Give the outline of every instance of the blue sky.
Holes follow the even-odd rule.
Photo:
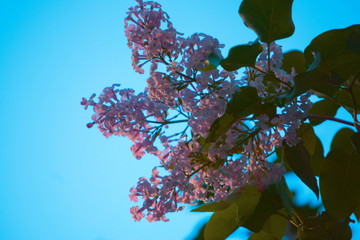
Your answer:
[[[181,213],[169,215],[170,223],[133,222],[129,213],[132,204],[128,198],[129,190],[141,176],[148,176],[157,161],[149,156],[137,162],[129,150],[130,142],[126,139],[113,137],[106,140],[96,129],[87,129],[85,125],[90,121],[91,111],[84,111],[80,105],[81,97],[87,97],[114,83],[121,83],[123,87],[143,90],[146,77],[135,73],[131,67],[130,51],[127,47],[124,35],[123,22],[127,8],[136,2],[131,0],[0,0],[0,108],[2,112],[0,119],[1,132],[0,139],[0,240],[117,240],[138,239],[159,240],[172,239],[176,240],[189,239],[190,234],[208,215],[189,212],[189,207]],[[237,13],[240,1],[188,0],[179,1],[161,0],[164,10],[168,12],[177,30],[187,35],[197,32],[203,32],[218,38],[226,47],[224,55],[231,46],[254,40],[256,35],[244,26]],[[289,39],[280,41],[285,50],[305,48],[312,38],[320,33],[333,28],[342,28],[360,22],[358,1],[317,1],[303,0],[294,2],[293,8],[296,33]],[[327,146],[338,125],[324,125],[317,130]]]

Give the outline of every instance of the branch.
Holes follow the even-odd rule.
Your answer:
[[[341,123],[354,127],[354,125],[356,126],[358,125],[351,122],[344,120],[328,116],[317,115],[313,115],[309,114],[308,113],[307,118],[312,118],[323,119],[337,122]]]
[[[160,124],[164,125],[178,123],[188,122],[188,120],[182,120],[170,121],[166,121],[166,120],[163,122],[156,121],[146,120],[146,122],[151,123]]]

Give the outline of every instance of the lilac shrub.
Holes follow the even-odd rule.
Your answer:
[[[143,92],[137,93],[132,89],[120,89],[118,84],[105,88],[97,100],[93,94],[89,99],[83,98],[81,103],[86,108],[93,107],[94,113],[88,127],[96,125],[105,137],[115,135],[128,137],[133,143],[131,150],[138,160],[148,152],[160,160],[161,169],[154,167],[149,178],[141,177],[135,186],[130,189],[130,199],[135,202],[142,198],[142,205],[130,208],[134,220],[138,221],[145,217],[149,221],[168,221],[165,215],[170,212],[181,211],[186,204],[196,204],[200,201],[206,203],[225,199],[231,194],[241,190],[247,185],[256,186],[262,192],[268,185],[280,181],[285,170],[281,163],[274,163],[268,160],[276,147],[281,147],[284,141],[290,146],[295,146],[299,140],[296,131],[304,121],[311,104],[309,99],[311,92],[304,94],[281,107],[275,108],[275,114],[252,114],[238,119],[215,140],[209,140],[209,133],[215,121],[226,114],[228,104],[241,87],[254,87],[259,98],[265,102],[288,94],[294,85],[295,69],[290,74],[281,69],[283,56],[281,47],[274,42],[262,45],[263,51],[258,57],[254,67],[246,67],[244,74],[209,67],[208,59],[210,54],[223,59],[221,50],[224,46],[217,39],[203,33],[197,33],[186,38],[175,29],[169,17],[157,2],[137,0],[137,5],[129,9],[125,22],[125,32],[128,39],[128,45],[132,52],[132,64],[135,71],[141,74],[145,74],[144,65],[149,64],[149,77],[146,81],[147,85]],[[173,125],[184,126],[180,132],[171,131]],[[263,79],[270,76],[276,80],[270,84]]]

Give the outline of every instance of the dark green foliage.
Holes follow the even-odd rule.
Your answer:
[[[320,139],[316,135],[316,140],[314,144],[315,145],[315,149],[313,154],[312,155],[310,160],[311,168],[312,169],[315,176],[319,176],[321,167],[323,163],[324,159],[324,150],[323,145]]]
[[[310,45],[306,48],[304,52],[307,63],[311,63],[314,61],[314,57],[313,52],[319,52],[321,56],[321,61],[326,68],[331,72],[335,72],[341,76],[342,82],[348,79],[352,76],[358,75],[360,72],[360,54],[356,52],[359,46],[359,40],[355,38],[359,35],[360,25],[354,25],[347,28],[331,30],[323,33],[318,36],[311,41]]]
[[[347,44],[348,49],[353,52],[359,54],[360,54],[360,30],[358,29],[350,33]]]
[[[257,193],[257,190],[256,189],[252,187],[249,187],[244,189],[240,192],[236,192],[232,194],[225,200],[217,202],[208,203],[201,206],[197,208],[192,210],[192,212],[215,212],[224,210],[229,207],[234,203],[235,203],[242,197],[246,197],[245,194],[246,193],[252,194]]]
[[[292,6],[293,0],[244,0],[241,4],[239,9],[239,13],[244,22],[246,26],[254,30],[259,37],[260,41],[270,43],[276,40],[285,38],[289,37],[294,33],[295,27],[293,23],[291,14],[292,12]]]
[[[356,218],[359,223],[360,219],[360,205],[358,205],[355,210],[354,213]]]
[[[313,104],[313,105],[309,112],[310,115],[317,115],[327,117],[334,117],[336,114],[340,106],[334,99],[327,97],[323,99]],[[312,125],[315,126],[320,124],[326,120],[325,118],[320,118],[310,117],[309,120]]]
[[[305,148],[311,157],[313,155],[316,147],[316,136],[313,128],[312,125],[305,123],[298,129],[298,135],[300,136],[302,141]]]
[[[206,224],[203,224],[202,226],[197,233],[198,234],[194,237],[192,237],[191,240],[205,240],[204,235],[205,228]],[[186,238],[189,239],[190,239],[190,238]]]
[[[309,69],[305,72],[301,73],[295,77],[295,89],[291,96],[291,99],[305,92],[310,89],[329,96],[333,96],[339,90],[341,85],[346,81],[359,75],[360,71],[360,55],[357,50],[359,44],[357,39],[359,28],[360,30],[360,25],[354,25],[344,29],[338,29],[325,32],[313,39],[309,46],[305,49],[304,53],[307,64],[310,65]]]
[[[319,138],[316,135],[313,129],[312,125],[304,123],[299,129],[298,131],[298,135],[300,138],[302,142],[299,144],[302,144],[309,155],[310,168],[315,176],[318,176],[322,162],[324,158],[324,152],[323,145]],[[285,167],[287,171],[294,171],[290,165],[291,164],[287,161],[282,161],[287,159],[285,157],[283,154],[284,152],[284,148],[277,148],[276,151],[278,158],[276,162],[283,162],[284,166]]]
[[[225,70],[230,71],[234,71],[239,69],[239,68],[247,66],[248,67],[254,67],[257,56],[263,51],[261,44],[258,42],[254,42],[253,44],[249,45],[239,45],[234,47],[230,49],[228,56],[228,57],[221,61],[220,64]]]
[[[340,220],[350,216],[355,210],[360,203],[360,180],[359,176],[360,168],[360,156],[349,153],[343,148],[336,147],[331,149],[330,153],[328,154],[323,163],[320,173],[320,183],[322,199],[325,209],[337,219]]]
[[[351,230],[349,226],[349,218],[342,221],[338,221],[332,216],[326,212],[322,212],[322,215],[317,214],[317,215],[306,218],[303,225],[298,229],[299,240],[350,240],[352,236]]]
[[[282,70],[283,68],[286,72],[291,73],[292,71],[292,67],[294,67],[296,71],[296,73],[301,73],[306,71],[306,64],[304,55],[301,51],[295,50],[294,50],[284,53],[283,57],[283,61]]]
[[[241,87],[239,91],[235,93],[230,101],[227,105],[227,109],[224,115],[216,120],[212,125],[206,142],[214,142],[222,135],[236,122],[241,118],[246,117],[252,114],[266,113],[270,110],[269,105],[263,106],[262,99],[258,96],[256,88],[251,87]],[[276,108],[273,105],[272,108],[275,111]]]
[[[304,124],[298,129],[298,134],[302,141],[305,148],[309,154],[310,156],[310,165],[313,172],[315,176],[318,176],[320,172],[320,168],[323,160],[324,158],[324,151],[322,143],[318,137],[316,135],[312,126],[312,125],[308,124]]]
[[[204,234],[205,239],[208,240],[222,240],[224,239],[236,230],[239,226],[237,219],[237,215],[238,207],[234,204],[232,204],[232,205],[225,209],[214,213],[208,222],[205,227]],[[245,206],[243,207],[247,207],[249,206]]]
[[[286,211],[285,215],[291,215],[292,202],[291,197],[292,194],[289,189],[287,185],[284,177],[282,177],[282,180],[276,184],[275,183],[275,187],[279,195],[283,206],[285,211]]]
[[[301,73],[295,77],[295,91],[292,97],[293,98],[302,94],[311,89],[329,96],[331,96],[338,90],[340,86],[343,82],[343,79],[340,74],[330,69],[322,58],[321,52],[314,51],[314,60],[309,68],[306,72]]]
[[[280,240],[285,233],[288,222],[288,219],[286,218],[287,214],[287,212],[285,209],[281,209],[271,216],[269,218],[265,223],[262,229],[259,233],[260,233],[264,232],[268,234],[274,238]],[[259,234],[258,233],[254,233],[257,234]]]
[[[281,240],[290,218],[296,227],[299,240],[351,240],[350,217],[354,212],[356,218],[360,221],[360,134],[357,120],[360,102],[360,25],[354,25],[346,28],[327,31],[313,39],[303,52],[294,50],[284,54],[282,69],[289,73],[295,68],[297,74],[294,80],[295,85],[285,94],[269,98],[259,97],[256,89],[252,87],[241,87],[232,97],[228,104],[224,115],[214,121],[207,138],[202,140],[201,144],[204,148],[220,139],[224,139],[224,134],[236,123],[243,119],[265,114],[272,119],[276,116],[277,107],[282,107],[289,102],[309,90],[313,90],[322,99],[314,104],[308,115],[309,123],[303,123],[298,130],[299,142],[294,146],[289,146],[284,140],[283,147],[276,149],[277,162],[283,162],[287,172],[293,172],[319,197],[320,193],[326,213],[316,214],[321,205],[313,209],[295,206],[284,178],[279,183],[269,186],[263,193],[252,187],[248,187],[241,191],[233,194],[226,200],[214,203],[208,203],[192,211],[197,212],[214,212],[204,231],[205,240],[224,239],[241,226],[254,232],[248,239],[253,240]],[[291,11],[293,0],[243,0],[239,9],[239,13],[246,26],[255,31],[261,42],[269,44],[275,40],[286,38],[292,35],[295,28],[292,20]],[[254,67],[256,60],[262,49],[261,44],[257,41],[252,44],[235,46],[229,52],[228,57],[222,60],[217,56],[210,55],[203,71],[212,70],[220,64],[226,71],[234,71],[242,67]],[[335,119],[336,113],[342,106],[354,117],[354,130],[347,128],[341,129],[332,140],[330,152],[325,158],[323,145],[313,128],[326,120],[336,120],[351,126],[351,123]],[[257,136],[256,128],[250,125],[249,132],[240,133],[239,138],[233,149],[229,150],[229,154],[241,153],[243,143]],[[270,92],[279,82],[271,71],[264,75],[264,85]],[[315,176],[319,176],[320,190],[317,181]]]
[[[338,101],[338,104],[345,108],[348,112],[354,113],[358,111],[358,109],[360,102],[360,86],[359,79],[351,78],[350,80],[351,87],[343,88],[345,89],[340,89],[334,94],[334,98]]]
[[[360,155],[358,155],[357,150],[359,146],[359,134],[348,128],[342,128],[335,136],[331,144],[331,150],[324,161],[320,173],[320,181],[321,193],[324,205],[326,210],[339,220],[350,216],[360,205],[360,180],[359,176],[360,168]]]
[[[351,138],[353,136],[354,132],[352,129],[348,128],[343,128],[339,130],[334,137],[331,143],[331,150],[334,150],[341,149],[351,154],[352,153],[355,151],[354,145],[353,144]]]
[[[231,204],[223,210],[217,211],[213,214],[206,226],[204,234],[206,240],[217,240],[224,239],[228,236],[239,227],[243,225],[252,214],[256,208],[258,204],[261,199],[262,194],[254,187],[247,187],[241,191],[241,193],[237,195],[237,197],[231,200]]]
[[[256,187],[247,187],[239,192],[234,194],[227,200],[220,202],[220,206],[213,203],[206,204],[192,211],[200,212],[207,211],[213,211],[214,213],[205,227],[204,235],[206,240],[220,239],[224,239],[237,229],[239,227],[245,227],[254,232],[258,232],[262,231],[268,233],[272,236],[278,237],[284,233],[285,231],[287,220],[283,218],[287,216],[287,211],[283,207],[283,201],[277,189],[276,185],[271,185],[263,192],[258,191]],[[266,234],[264,233],[259,236]]]
[[[303,182],[314,192],[317,197],[319,197],[319,190],[318,188],[316,179],[310,164],[310,160],[311,158],[308,152],[302,142],[298,142],[295,146],[290,146],[285,142],[284,141],[283,145],[285,157],[286,160],[294,172],[301,180]]]
[[[249,240],[278,240],[280,239],[267,232],[263,231],[260,231],[262,232],[252,234],[248,239]]]
[[[231,201],[225,200],[227,201],[222,201],[205,204],[195,209],[191,210],[193,212],[214,212],[221,211],[227,208],[232,204]]]
[[[351,136],[351,141],[356,150],[357,154],[359,154],[360,156],[360,133],[356,132]]]
[[[242,226],[243,226],[250,230],[254,232],[258,232],[261,231],[264,225],[269,218],[271,216],[278,211],[283,208],[282,200],[276,189],[274,185],[270,185],[266,190],[261,193],[261,196],[258,203],[256,207],[252,213],[246,220],[243,224]]]

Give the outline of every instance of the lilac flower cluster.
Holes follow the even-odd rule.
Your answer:
[[[241,190],[246,184],[257,185],[260,191],[280,180],[284,170],[281,164],[268,162],[268,158],[274,151],[275,147],[281,146],[283,139],[293,146],[297,141],[296,130],[305,118],[306,113],[311,105],[307,94],[285,106],[272,120],[268,115],[248,116],[239,119],[221,136],[214,142],[207,141],[209,131],[214,121],[225,113],[227,105],[236,91],[243,86],[251,86],[257,89],[260,98],[267,98],[287,93],[293,84],[294,70],[290,75],[281,69],[282,56],[281,47],[272,42],[269,48],[264,44],[264,50],[258,58],[255,68],[248,68],[240,80],[235,79],[237,73],[216,69],[201,72],[210,53],[222,57],[220,49],[224,46],[216,39],[200,32],[187,38],[175,30],[167,15],[156,2],[137,0],[137,5],[129,9],[128,15],[125,21],[125,32],[132,52],[133,68],[140,73],[144,73],[143,67],[147,62],[151,65],[146,89],[137,95],[133,89],[120,89],[116,84],[103,90],[96,102],[94,94],[88,99],[83,98],[81,105],[93,107],[95,113],[88,128],[96,124],[105,137],[116,135],[128,137],[133,143],[131,149],[137,160],[147,153],[155,155],[160,161],[161,168],[154,168],[150,178],[141,177],[136,186],[130,189],[130,200],[137,202],[140,196],[143,201],[142,207],[132,207],[130,211],[135,222],[145,217],[149,221],[168,221],[164,214],[182,210],[185,204],[195,204],[199,201],[206,202],[223,200],[232,193]],[[267,85],[263,78],[268,74],[272,74],[279,82],[271,87]],[[181,132],[170,129],[171,125],[183,126]]]

